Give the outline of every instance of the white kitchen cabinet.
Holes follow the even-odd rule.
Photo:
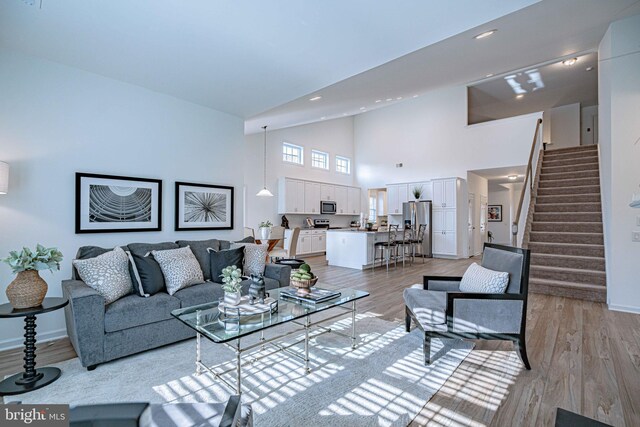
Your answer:
[[[335,191],[336,186],[329,184],[321,184],[321,199],[324,201],[335,201],[336,198]]]
[[[432,237],[433,253],[437,255],[444,255],[457,256],[457,248],[456,231],[437,231],[433,230]]]
[[[321,189],[321,184],[313,182],[304,182],[304,213],[309,214],[320,214]]]
[[[305,229],[300,231],[297,244],[296,255],[304,255],[309,254],[322,253],[326,251],[326,230]],[[292,230],[285,230],[285,247],[288,247],[288,239],[290,239],[292,234]]]
[[[279,183],[278,206],[278,211],[280,214],[291,213],[304,213],[305,193],[305,181],[299,180],[284,178]]]
[[[432,215],[433,231],[449,231],[456,232],[456,222],[457,218],[455,209],[450,209],[434,208],[432,211]]]
[[[348,196],[349,188],[342,186],[335,186],[335,195],[336,207],[337,211],[336,214],[340,215],[349,213],[348,206]]]
[[[326,232],[324,231],[320,232],[314,231],[311,237],[311,252],[315,253],[326,252]]]
[[[307,254],[312,252],[312,237],[314,237],[310,234],[303,234],[301,233],[299,237],[298,243],[297,254]]]
[[[434,207],[451,208],[455,208],[456,206],[457,178],[452,178],[450,179],[443,179],[433,180],[432,183],[433,199],[432,197]]]
[[[393,184],[387,186],[387,215],[398,215],[402,214],[402,204],[410,200],[414,200],[412,196],[409,200],[409,194],[408,195],[409,188],[409,184]]]
[[[360,188],[352,187],[348,187],[348,207],[347,211],[349,215],[359,215],[361,211],[361,192]]]

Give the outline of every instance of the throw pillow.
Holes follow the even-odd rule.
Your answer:
[[[196,284],[204,282],[203,274],[199,263],[188,245],[187,247],[167,250],[154,250],[152,253],[160,267],[164,276],[167,292],[172,295],[179,290],[190,286]]]
[[[129,259],[123,248],[117,247],[114,250],[92,258],[81,260],[73,260],[73,265],[76,269],[81,279],[89,286],[98,292],[105,300],[105,306],[132,292],[132,281],[129,272]]]
[[[212,274],[210,268],[210,261],[209,250],[220,251],[220,241],[216,239],[208,239],[210,240],[188,241],[181,240],[176,242],[179,247],[190,247],[194,255],[200,264],[205,280],[212,280]]]
[[[268,244],[234,243],[231,248],[244,247],[244,261],[243,274],[246,276],[253,274],[259,275],[264,273],[268,251]]]
[[[233,265],[241,269],[243,268],[244,254],[244,247],[237,247],[239,248],[219,251],[210,251],[210,270],[212,277],[212,281],[216,283],[222,283],[222,279],[220,276],[224,268],[228,266]]]
[[[474,262],[465,272],[460,283],[460,291],[465,292],[490,293],[504,293],[507,288],[509,280],[509,272],[500,272],[488,269],[481,266]]]
[[[163,272],[153,256],[152,251],[157,250],[178,249],[178,244],[171,242],[165,242],[163,243],[133,243],[128,245],[130,251],[136,267],[140,281],[142,289],[139,293],[142,296],[149,296],[165,290],[166,287]]]
[[[104,248],[96,246],[83,246],[78,249],[75,259],[82,260],[96,257],[105,253],[113,251],[114,248]],[[138,289],[140,285],[137,281],[135,271],[135,266],[132,262],[129,265],[129,272],[132,282],[134,289]],[[78,279],[79,277],[76,267],[72,267],[72,279]],[[126,246],[120,246],[125,252],[125,253],[129,252],[129,248],[125,245]]]

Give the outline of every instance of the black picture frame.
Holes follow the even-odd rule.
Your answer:
[[[488,222],[502,222],[502,217],[503,219],[502,213],[503,205],[488,205],[487,214],[487,218]]]
[[[234,226],[234,187],[222,185],[184,182],[175,182],[175,231],[214,230],[232,230]],[[193,208],[187,208],[190,201]]]
[[[75,176],[75,188],[76,192],[75,209],[75,234],[96,233],[145,232],[162,231],[162,180],[156,179],[98,174],[77,172]],[[100,212],[102,205],[112,199],[132,197],[135,193],[135,206],[128,212]],[[135,192],[131,192],[130,188],[136,188]],[[120,219],[112,218],[120,214]],[[128,215],[129,219],[122,219]],[[135,183],[140,185],[134,187]]]

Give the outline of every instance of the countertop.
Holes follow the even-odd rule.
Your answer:
[[[329,229],[328,232],[332,232],[333,233],[335,232],[352,233],[377,234],[380,233],[385,234],[389,232],[387,231],[378,231],[376,230],[372,231],[368,231],[364,229],[352,229],[347,228],[343,229]]]

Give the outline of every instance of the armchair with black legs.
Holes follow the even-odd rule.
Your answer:
[[[424,333],[424,350],[425,364],[431,364],[430,343],[432,338],[503,340],[512,341],[526,369],[531,369],[526,350],[525,334],[530,258],[529,250],[501,245],[485,243],[482,261],[482,267],[498,272],[509,272],[509,278],[505,293],[494,293],[460,292],[461,277],[425,276],[422,288],[413,287],[404,290],[404,298],[406,309],[406,329],[409,333],[412,319]]]

